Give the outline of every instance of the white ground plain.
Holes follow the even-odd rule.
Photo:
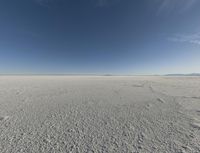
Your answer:
[[[136,77],[130,76],[126,77],[104,76],[106,77],[94,76],[0,76],[0,153],[16,153],[20,152],[31,153],[72,152],[76,153],[81,152],[99,153],[103,152],[116,153],[177,153],[200,153],[200,77]]]

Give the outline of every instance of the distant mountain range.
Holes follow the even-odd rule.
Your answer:
[[[164,76],[200,76],[200,73],[193,73],[189,74],[168,74]]]

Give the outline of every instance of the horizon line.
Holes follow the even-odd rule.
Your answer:
[[[87,73],[0,73],[0,76],[200,76],[200,73],[176,73],[160,74],[111,74],[107,73],[103,74]]]

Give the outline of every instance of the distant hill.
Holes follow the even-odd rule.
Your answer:
[[[164,76],[200,76],[200,73],[193,73],[189,74],[168,74]]]

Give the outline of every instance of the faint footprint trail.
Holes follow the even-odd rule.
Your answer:
[[[132,87],[135,87],[140,88],[144,87],[144,84],[133,84]]]
[[[155,90],[150,83],[149,87],[148,85],[150,91],[156,96],[158,102],[162,103],[162,104],[167,102],[162,98],[158,98],[160,97],[164,97],[163,96],[167,98],[168,100],[168,97],[170,102],[172,101],[174,104],[174,105],[178,106],[179,105],[176,101],[176,98],[181,98],[194,99],[198,99],[196,100],[200,99],[200,97],[198,96],[173,96],[157,91],[155,91]],[[183,110],[181,111],[183,116],[186,116],[190,118],[190,121],[188,121],[190,128],[192,128],[192,132],[193,130],[196,131],[200,131],[200,119],[195,118],[193,115],[189,115],[189,117]],[[196,111],[197,115],[200,115],[200,110],[198,110]],[[190,138],[194,139],[192,138],[197,139],[198,139],[198,134],[196,138],[195,136]],[[166,103],[168,104],[166,105],[170,105],[170,103]],[[175,111],[177,112],[176,109]]]
[[[158,101],[162,103],[165,103],[165,101],[161,98],[157,98],[157,102]]]
[[[192,122],[191,125],[192,127],[198,130],[200,130],[200,121],[196,120]]]
[[[148,87],[152,94],[155,95],[157,101],[163,104],[167,102],[162,98],[160,97],[166,96],[170,98],[171,100],[171,97],[173,101],[173,97],[170,96],[160,92],[155,91],[155,90],[152,86],[152,84],[149,84]]]
[[[10,116],[0,116],[0,121],[4,121],[10,118],[8,117]]]
[[[200,101],[200,97],[196,96],[190,96],[192,97],[188,96],[180,96],[183,98],[188,98],[195,99],[199,99]]]
[[[119,90],[115,90],[113,91],[120,99],[121,101],[122,97],[120,94],[120,88]]]

